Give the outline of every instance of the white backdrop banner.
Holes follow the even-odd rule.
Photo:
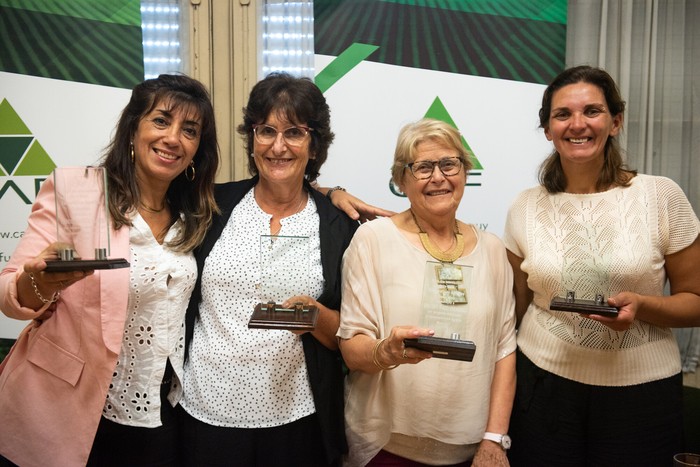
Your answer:
[[[331,111],[332,127],[336,137],[318,180],[322,186],[342,185],[355,195],[368,202],[398,212],[409,208],[408,200],[393,193],[389,183],[394,150],[399,130],[407,123],[429,116],[437,100],[459,130],[481,166],[469,175],[458,215],[461,220],[502,236],[507,208],[519,192],[537,183],[537,171],[539,164],[552,149],[538,125],[538,112],[545,85],[413,68],[362,61],[325,92]],[[316,70],[324,70],[336,57],[316,55]]]
[[[24,232],[33,201],[41,183],[56,166],[97,165],[110,137],[121,111],[128,101],[131,90],[0,72],[0,214],[0,269],[5,267]],[[15,338],[27,322],[12,320],[0,314],[0,338]]]

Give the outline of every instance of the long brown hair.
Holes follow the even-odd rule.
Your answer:
[[[544,92],[539,112],[540,128],[548,129],[551,111],[552,101],[554,93],[565,86],[582,82],[591,84],[599,88],[604,96],[609,110],[613,118],[624,113],[626,105],[613,78],[605,71],[599,68],[587,66],[576,66],[568,69],[559,74],[549,85]],[[603,167],[596,183],[596,189],[601,190],[611,185],[628,186],[630,182],[637,172],[626,167],[623,160],[622,152],[616,137],[609,136],[604,149],[605,154]],[[539,169],[539,182],[550,193],[556,193],[563,192],[566,187],[566,178],[561,164],[560,155],[556,149],[544,160]]]
[[[107,148],[101,165],[106,169],[108,184],[108,205],[115,229],[131,225],[130,213],[138,203],[140,194],[135,175],[135,167],[131,159],[131,143],[140,121],[160,103],[164,103],[170,111],[179,108],[197,116],[201,121],[201,133],[199,146],[193,160],[195,172],[194,180],[188,180],[186,174],[189,168],[174,179],[167,190],[166,197],[171,209],[171,225],[183,215],[183,230],[167,245],[175,251],[190,251],[200,244],[212,220],[213,214],[218,211],[213,194],[213,185],[219,162],[219,152],[213,108],[209,94],[203,84],[196,80],[183,75],[164,75],[147,80],[134,87],[129,103],[124,109],[117,124],[114,136]]]

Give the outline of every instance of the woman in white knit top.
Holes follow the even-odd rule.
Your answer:
[[[583,66],[565,70],[545,89],[539,121],[555,150],[540,168],[540,186],[521,192],[509,211],[504,239],[514,273],[518,330],[517,390],[511,423],[513,446],[510,456],[512,465],[541,466],[670,465],[673,454],[682,450],[682,381],[679,352],[670,328],[700,325],[700,248],[698,220],[683,192],[674,182],[664,177],[641,175],[624,167],[616,137],[622,129],[625,104],[612,78],[604,70]],[[600,293],[620,312],[615,318],[550,310],[550,300],[574,290],[576,298],[592,300]],[[670,283],[670,295],[664,296],[665,281]]]

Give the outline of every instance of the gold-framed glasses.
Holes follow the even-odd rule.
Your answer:
[[[434,172],[435,167],[437,166],[442,174],[447,177],[457,175],[461,171],[463,164],[460,158],[454,157],[449,157],[438,160],[426,160],[405,164],[404,168],[408,168],[416,180],[425,180],[431,178]]]
[[[269,145],[274,143],[277,138],[278,133],[281,133],[286,144],[290,146],[297,147],[302,145],[306,138],[313,129],[302,126],[292,126],[283,130],[279,130],[271,125],[264,124],[253,125],[253,131],[256,139],[260,144]]]

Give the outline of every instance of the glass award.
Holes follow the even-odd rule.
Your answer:
[[[610,296],[609,286],[610,280],[607,266],[610,261],[598,254],[591,253],[578,256],[574,259],[564,258],[561,276],[561,289],[559,295],[552,298],[549,310],[579,313],[580,314],[592,314],[610,317],[617,317],[619,310],[615,307],[607,304],[605,292]]]
[[[426,262],[421,309],[422,309],[420,325],[434,330],[435,334],[431,337],[421,337],[414,339],[405,339],[404,344],[408,347],[413,347],[432,352],[434,357],[466,361],[472,361],[476,347],[473,342],[461,338],[467,331],[467,318],[469,310],[469,301],[472,267],[450,263],[434,262]]]
[[[55,169],[53,173],[55,196],[57,241],[62,247],[58,252],[59,259],[46,261],[46,272],[60,272],[80,270],[112,269],[128,267],[129,263],[124,258],[110,259],[110,218],[108,206],[106,174],[103,167],[67,167]]]
[[[248,324],[249,328],[311,331],[315,329],[318,316],[318,310],[316,306],[298,303],[287,309],[280,304],[288,298],[299,294],[301,290],[308,290],[309,272],[310,242],[308,237],[291,236],[262,235],[260,239],[260,257],[261,273],[259,290],[260,302],[255,307]]]

